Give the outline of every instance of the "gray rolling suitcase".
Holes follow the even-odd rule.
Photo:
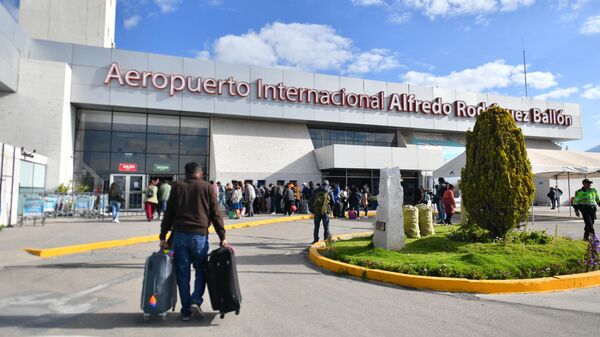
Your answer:
[[[160,252],[153,253],[153,254],[146,259],[143,284],[141,299],[141,309],[143,313],[144,320],[148,320],[151,315],[159,315],[164,321],[169,310],[174,310],[177,302],[177,287],[172,254]]]

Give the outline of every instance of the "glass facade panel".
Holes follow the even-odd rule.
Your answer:
[[[24,161],[22,159],[21,163],[20,176],[20,180],[19,182],[21,187],[32,187],[33,185],[33,174],[34,164],[30,162]]]
[[[35,188],[45,188],[45,184],[46,166],[41,164],[34,164],[33,179],[32,183],[33,182],[32,186]]]
[[[208,137],[198,136],[186,136],[182,135],[180,142],[180,150],[179,148],[181,154],[195,154],[204,155],[208,154]]]
[[[135,153],[111,153],[111,164],[110,171],[114,173],[145,173],[145,154]],[[120,171],[120,164],[136,164],[136,168],[135,171]]]
[[[185,164],[189,163],[190,162],[197,162],[200,166],[201,167],[205,177],[207,176],[208,168],[207,166],[208,162],[208,158],[205,156],[199,156],[201,155],[193,156],[182,156],[184,155],[180,156],[180,160],[179,173],[183,175],[185,174]]]
[[[147,174],[152,175],[168,175],[183,174],[183,165],[190,161],[196,161],[200,163],[206,176],[208,176],[210,145],[209,139],[210,131],[210,119],[201,117],[168,115],[82,109],[77,111],[77,121],[74,163],[74,184],[84,184],[92,187],[95,186],[107,191],[111,174],[136,174],[142,177]],[[129,165],[129,170],[120,164],[136,164],[134,169]],[[30,173],[30,179],[34,179]]]
[[[75,164],[75,168],[84,169],[92,171],[109,171],[110,153],[106,152],[75,152],[75,158],[74,156]]]
[[[148,125],[147,132],[151,133],[174,134],[176,135],[179,134],[179,116],[159,115],[154,115],[150,114],[148,117]]]
[[[77,128],[83,130],[83,129],[92,130],[111,130],[111,111],[87,110],[80,110],[78,115],[77,124]]]
[[[176,154],[179,152],[179,135],[153,134],[147,134],[147,152],[150,153]]]
[[[113,125],[112,127],[113,131],[143,132],[146,132],[146,114],[135,113],[113,112]]]
[[[146,148],[146,133],[134,133],[116,132],[112,132],[112,143],[111,148],[112,152],[129,153],[137,152],[141,153],[145,152]]]
[[[79,130],[77,133],[76,146],[76,151],[110,151],[110,145],[111,135],[110,131],[83,130]]]
[[[147,171],[151,173],[165,173],[178,174],[178,155],[160,154],[148,154],[146,157]]]
[[[183,135],[208,136],[209,136],[209,119],[192,117],[188,117],[182,116],[181,119],[181,129],[180,134]]]
[[[376,131],[358,130],[336,129],[312,128],[309,127],[309,131],[314,147],[319,148],[334,144],[359,145],[394,147],[396,146],[396,131]]]

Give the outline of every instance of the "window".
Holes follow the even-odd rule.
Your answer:
[[[146,148],[146,133],[134,133],[116,132],[112,132],[112,144],[111,148],[112,152],[118,152],[122,153],[129,152],[145,152]]]
[[[180,142],[180,150],[179,148],[181,154],[197,154],[204,155],[208,154],[208,137],[200,136],[186,136],[182,135]]]
[[[84,129],[91,130],[111,130],[111,111],[87,110],[79,110],[77,122],[77,129],[84,130]]]
[[[334,144],[361,145],[392,147],[396,146],[396,131],[378,131],[356,130],[334,129],[309,128],[309,133],[315,148],[319,148]]]
[[[150,114],[152,115],[148,115],[148,126],[147,133],[153,133],[172,134],[179,135],[179,116],[159,115],[154,115]]]
[[[179,135],[153,134],[147,134],[147,153],[153,153],[176,154],[179,152]]]
[[[146,114],[132,113],[115,112],[113,115],[113,131],[118,131],[141,132],[146,132]]]
[[[111,136],[110,131],[82,130],[79,130],[77,133],[76,144],[76,150],[81,151],[110,151],[110,138]]]

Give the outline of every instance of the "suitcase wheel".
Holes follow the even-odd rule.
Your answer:
[[[221,313],[220,315],[220,319],[224,319],[225,315],[225,313]]]
[[[240,311],[240,309],[237,309],[235,312],[236,315],[239,315]]]

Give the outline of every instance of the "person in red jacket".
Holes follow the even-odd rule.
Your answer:
[[[444,193],[442,199],[442,201],[446,215],[445,224],[452,225],[451,220],[452,216],[455,212],[455,207],[456,207],[455,203],[454,194],[454,185],[450,184],[449,184],[447,189]]]

